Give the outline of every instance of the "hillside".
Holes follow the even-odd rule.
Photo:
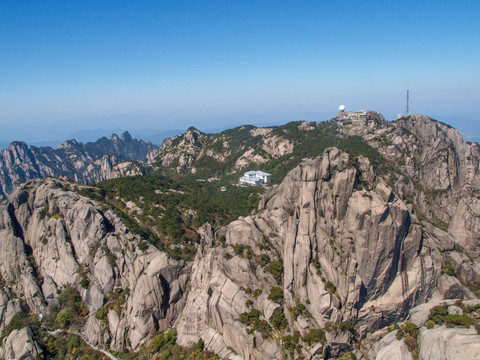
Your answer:
[[[282,126],[267,128],[256,128],[252,126],[243,126],[216,134],[204,134],[191,127],[185,134],[166,140],[162,146],[148,154],[148,162],[165,174],[194,174],[199,177],[217,176],[235,182],[243,172],[250,169],[262,169],[273,174],[272,181],[279,184],[288,172],[306,158],[318,156],[327,148],[334,146],[356,156],[361,155],[366,156],[406,203],[413,205],[421,219],[426,220],[446,231],[453,222],[451,229],[464,247],[472,247],[480,235],[480,204],[478,200],[480,185],[480,146],[476,143],[465,142],[459,132],[451,127],[422,115],[410,115],[395,121],[385,121],[382,115],[369,111],[369,117],[363,120],[340,120],[336,118],[325,122],[292,122]]]
[[[157,147],[141,140],[132,139],[129,133],[125,132],[120,138],[114,134],[110,139],[100,138],[96,142],[83,144],[73,140],[66,141],[55,149],[48,147],[30,147],[22,142],[14,142],[0,153],[0,198],[12,191],[14,187],[29,180],[49,176],[65,176],[83,184],[96,182],[115,177],[141,173],[141,166],[132,162],[119,164],[126,161],[140,161],[144,160],[148,152]]]
[[[90,186],[55,178],[38,179],[19,186],[0,206],[0,270],[3,289],[0,294],[1,358],[54,357],[55,346],[62,358],[78,356],[102,358],[92,350],[94,346],[122,359],[209,358],[213,352],[224,359],[480,359],[480,205],[480,146],[463,141],[457,130],[422,115],[411,115],[390,123],[374,112],[365,119],[332,120],[320,123],[290,123],[280,127],[264,129],[244,126],[217,134],[204,134],[192,128],[150,153],[145,175],[113,179]],[[245,169],[256,167],[272,173],[278,186],[241,188],[231,185]],[[221,179],[214,182],[196,181],[215,174]]]

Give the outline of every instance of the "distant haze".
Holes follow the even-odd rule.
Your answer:
[[[109,116],[100,118],[84,119],[77,121],[43,124],[30,124],[26,127],[21,127],[14,124],[10,125],[4,125],[0,137],[0,150],[6,147],[13,141],[25,141],[30,145],[55,147],[66,140],[73,139],[83,143],[92,142],[101,137],[109,137],[114,133],[120,135],[125,131],[129,131],[134,138],[143,139],[159,146],[166,137],[173,137],[184,132],[188,127],[193,126],[206,133],[213,133],[244,124],[250,124],[261,127],[279,125],[292,121],[302,120],[311,121],[324,121],[336,116],[336,109],[330,113],[325,112],[292,114],[287,113],[281,114],[250,114],[224,115],[205,117],[178,119],[170,121],[156,121],[150,117],[146,118],[129,116]],[[464,114],[438,115],[426,114],[434,119],[444,122],[454,127],[461,132],[465,140],[480,142],[480,114],[468,113]],[[395,120],[397,115],[384,115],[387,120]],[[169,123],[173,128],[161,128],[159,124]],[[95,126],[99,124],[106,126],[101,128]]]
[[[340,104],[345,104],[347,110],[370,109],[382,113],[389,120],[405,110],[405,89],[410,88],[410,112],[428,115],[458,127],[468,139],[478,139],[478,100],[480,96],[480,73],[478,69],[480,28],[473,15],[480,13],[480,2],[424,1],[381,2],[377,1],[304,1],[300,2],[238,1],[116,1],[112,0],[67,2],[55,0],[46,2],[0,1],[0,143],[7,144],[13,140],[49,144],[59,143],[76,133],[88,137],[84,131],[97,129],[138,131],[161,132],[187,128],[191,125],[205,131],[225,129],[244,123],[259,125],[280,124],[295,120],[321,121],[334,117]]]

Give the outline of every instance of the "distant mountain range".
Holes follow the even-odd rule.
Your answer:
[[[91,183],[133,172],[139,173],[139,168],[132,169],[133,164],[124,165],[119,167],[117,163],[128,161],[140,161],[145,159],[148,152],[156,148],[152,143],[141,140],[133,139],[129,133],[125,131],[120,138],[115,133],[109,138],[103,137],[94,142],[82,143],[75,140],[68,140],[56,148],[29,146],[23,142],[13,142],[0,153],[0,196],[6,196],[16,185],[32,179],[50,176],[66,176],[80,183]]]

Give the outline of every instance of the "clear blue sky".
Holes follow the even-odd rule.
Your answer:
[[[111,127],[133,129],[145,128],[170,129],[194,125],[202,129],[223,128],[243,122],[253,123],[282,122],[299,119],[324,120],[334,116],[338,105],[344,103],[348,109],[373,109],[392,119],[403,110],[405,88],[411,88],[411,111],[447,119],[462,118],[478,127],[480,95],[480,1],[203,1],[40,1],[0,0],[0,125],[4,130],[0,140],[10,136],[53,137],[80,129]]]

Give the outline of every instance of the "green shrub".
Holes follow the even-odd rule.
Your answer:
[[[336,291],[337,290],[335,285],[332,282],[328,281],[325,285],[325,290],[326,290],[331,293],[334,294]]]
[[[268,299],[274,301],[272,302],[281,303],[283,299],[283,292],[281,288],[279,287],[272,287],[268,296]]]
[[[301,303],[297,303],[295,307],[291,309],[291,312],[293,320],[295,320],[299,317],[298,316],[302,315],[305,317],[310,318],[312,317],[310,313],[305,306]]]
[[[266,269],[272,274],[274,278],[277,282],[279,284],[281,283],[283,272],[283,264],[279,261],[272,261],[267,267]]]
[[[478,324],[475,324],[475,328],[478,334],[480,334],[480,323],[476,323]]]
[[[177,337],[177,332],[175,328],[173,328],[165,331],[161,333],[153,338],[150,344],[149,349],[151,352],[157,352],[162,348],[167,345],[175,345]]]
[[[91,281],[87,278],[83,278],[80,282],[80,284],[84,289],[88,289],[90,282]]]
[[[406,323],[403,328],[404,332],[415,338],[417,337],[419,333],[419,329],[418,328],[414,323],[409,321],[409,322]]]
[[[256,289],[252,292],[252,296],[256,299],[258,298],[258,296],[262,294],[263,290],[261,289]]]
[[[31,319],[30,318],[27,314],[21,311],[14,315],[8,324],[4,328],[1,334],[0,339],[0,344],[2,343],[4,338],[8,337],[13,330],[19,330],[29,325]]]
[[[260,311],[256,309],[252,309],[249,313],[242,313],[240,316],[240,320],[243,324],[248,325],[252,325],[259,320],[261,313]]]
[[[95,312],[95,317],[103,323],[103,324],[108,325],[108,309],[104,307],[102,307]]]
[[[300,333],[296,330],[295,330],[292,335],[287,335],[282,337],[283,347],[289,353],[291,358],[293,359],[294,357],[295,351],[296,349],[298,353],[299,352],[301,351],[301,347],[299,344],[300,337]]]
[[[430,320],[428,320],[425,325],[427,329],[432,329],[434,327],[435,323],[434,321]]]
[[[409,321],[405,324],[399,329],[397,330],[396,337],[400,341],[404,336],[408,336],[416,339],[419,333],[419,329],[418,328],[414,323]]]
[[[58,327],[64,329],[71,325],[72,321],[70,320],[72,320],[70,316],[67,312],[61,312],[56,316],[55,320],[55,324],[56,323]]]
[[[261,254],[259,260],[259,265],[261,266],[265,266],[269,264],[270,262],[270,257],[266,254]]]
[[[467,327],[471,326],[474,322],[472,318],[465,314],[461,315],[453,314],[449,314],[446,306],[439,305],[441,306],[436,306],[430,310],[429,318],[437,324],[441,324],[443,323],[448,327]],[[471,309],[467,309],[466,314]]]
[[[271,323],[275,329],[280,330],[285,328],[288,326],[288,322],[283,311],[275,311],[272,317]]]
[[[251,333],[256,330],[260,332],[265,339],[271,337],[272,329],[270,325],[264,320],[260,320],[261,312],[256,309],[252,309],[249,313],[242,313],[240,316],[240,322],[246,325],[248,329],[247,328],[247,333]]]
[[[318,259],[313,259],[312,261],[312,265],[315,267],[317,275],[320,276],[322,275],[321,266],[320,261],[319,263]]]
[[[446,306],[438,305],[440,306],[436,306],[431,309],[430,310],[429,319],[434,321],[436,324],[440,324],[444,322],[444,317],[449,314]]]
[[[464,327],[468,328],[469,327],[474,323],[472,319],[466,315],[449,314],[444,317],[444,322],[446,326],[451,328],[454,327]]]
[[[142,242],[141,240],[138,244],[139,251],[140,250],[143,252],[145,252],[148,248],[147,242],[142,240]]]
[[[446,274],[450,276],[456,276],[456,273],[454,268],[451,263],[447,260],[446,260],[444,264],[443,271]]]
[[[303,342],[310,346],[317,343],[321,343],[323,346],[326,342],[326,338],[325,331],[322,329],[311,329],[306,335],[302,337]]]
[[[338,329],[342,332],[348,332],[346,331],[353,333],[354,331],[354,325],[348,322],[345,322],[338,324]]]
[[[45,205],[42,209],[39,214],[40,220],[43,220],[46,216],[48,213],[49,209],[48,205],[49,204]]]

